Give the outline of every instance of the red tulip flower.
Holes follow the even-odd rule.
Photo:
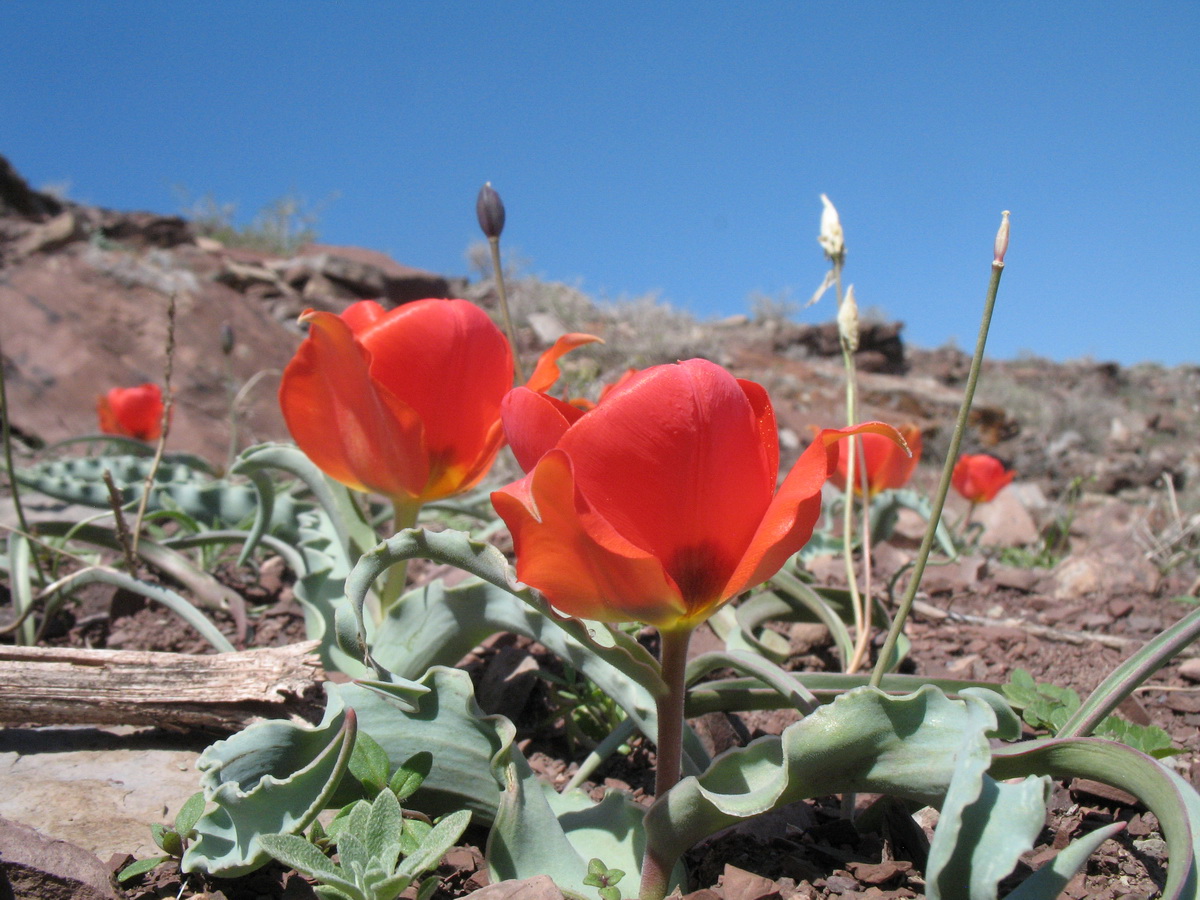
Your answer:
[[[309,310],[300,317],[311,329],[283,374],[279,397],[285,421],[296,443],[325,474],[354,489],[377,492],[410,509],[468,490],[484,478],[505,440],[499,412],[502,400],[512,387],[514,364],[509,342],[481,309],[465,300],[430,299],[412,302],[386,312],[376,301],[360,301],[340,314]],[[587,335],[567,335],[544,355],[528,385],[535,390],[546,390],[558,378],[557,358],[574,347],[596,339]]]
[[[570,615],[604,621],[640,621],[674,633],[689,632],[732,597],[772,576],[810,537],[821,510],[821,488],[838,460],[837,440],[849,434],[868,433],[900,437],[892,427],[878,423],[820,432],[777,490],[778,438],[773,410],[765,390],[754,382],[739,380],[712,362],[696,359],[640,371],[608,394],[593,411],[585,412],[547,395],[517,388],[504,400],[504,428],[527,477],[491,494],[494,506],[514,536],[518,578],[543,592],[555,607]]]
[[[854,480],[854,494],[862,496],[862,465],[864,458],[869,498],[885,490],[900,488],[909,481],[919,461],[923,447],[921,431],[914,425],[904,425],[899,430],[911,453],[909,454],[889,437],[878,434],[864,434],[857,440],[861,442],[862,454],[856,461]],[[849,452],[841,452],[838,458],[836,470],[831,474],[831,480],[840,490],[845,491],[847,467],[850,456]]]
[[[153,383],[145,383],[139,386],[128,388],[114,388],[97,398],[97,411],[100,429],[103,433],[127,436],[149,442],[158,440],[162,432],[162,417],[164,404],[160,387]]]
[[[991,501],[999,491],[1011,482],[1015,476],[1015,471],[1007,470],[999,460],[989,454],[961,455],[953,470],[951,480],[953,487],[972,504]]]

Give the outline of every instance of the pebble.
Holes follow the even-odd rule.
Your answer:
[[[1110,616],[1114,619],[1122,618],[1127,615],[1133,610],[1134,606],[1132,602],[1124,599],[1113,599],[1107,605],[1107,610]]]
[[[1184,660],[1180,665],[1178,670],[1179,675],[1185,679],[1194,683],[1200,682],[1200,658],[1192,658]]]

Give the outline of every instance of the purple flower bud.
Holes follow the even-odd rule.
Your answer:
[[[490,239],[499,238],[504,227],[505,221],[505,209],[501,198],[488,181],[481,189],[478,195],[476,209],[478,221],[485,236]]]

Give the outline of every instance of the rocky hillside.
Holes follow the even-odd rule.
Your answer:
[[[274,399],[279,374],[300,339],[295,317],[308,306],[338,311],[357,298],[380,298],[393,305],[424,296],[463,295],[489,308],[495,304],[492,283],[450,279],[401,265],[383,254],[359,248],[310,245],[287,257],[230,247],[203,235],[184,218],[83,207],[34,190],[0,156],[0,331],[13,428],[29,449],[95,430],[95,395],[112,386],[164,380],[170,296],[177,307],[172,382],[178,403],[169,448],[222,460],[228,445],[231,396],[240,389],[241,444],[287,437]],[[966,450],[987,449],[1016,468],[1050,502],[1077,482],[1086,493],[1167,498],[1168,479],[1185,513],[1200,508],[1200,367],[1118,366],[1109,362],[1026,360],[987,363]],[[785,448],[797,452],[813,424],[834,425],[842,421],[842,372],[834,324],[805,325],[772,316],[701,322],[658,303],[600,307],[573,288],[523,277],[511,285],[527,359],[565,330],[585,330],[604,335],[607,344],[570,362],[570,389],[585,394],[631,365],[641,366],[702,354],[768,386],[777,407]],[[903,344],[901,323],[866,323],[859,356],[863,416],[917,424],[925,431],[926,461],[940,463],[968,364],[967,356],[951,347],[923,351]],[[228,359],[221,351],[221,332],[229,324],[236,342]]]

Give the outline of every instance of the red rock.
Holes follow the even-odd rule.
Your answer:
[[[725,900],[780,900],[780,894],[776,884],[771,880],[726,863],[722,879],[722,886]]]
[[[114,900],[118,896],[110,884],[108,870],[95,856],[74,844],[50,838],[21,824],[0,818],[0,896],[38,898],[42,900]]]

